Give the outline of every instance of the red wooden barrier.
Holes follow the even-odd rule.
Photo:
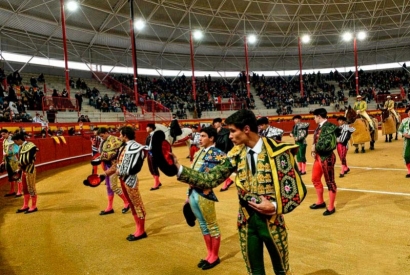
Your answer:
[[[81,136],[65,137],[67,144],[64,144],[60,139],[60,144],[57,144],[52,138],[36,139],[29,140],[37,146],[39,150],[36,157],[36,162],[35,162],[38,173],[48,170],[67,166],[73,164],[82,162],[87,160],[91,160],[91,144],[89,139]],[[0,176],[0,184],[7,182],[7,174],[5,173]],[[2,145],[2,141],[0,141],[0,145]]]

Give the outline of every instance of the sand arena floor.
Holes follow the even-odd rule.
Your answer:
[[[222,233],[222,239],[220,251],[221,264],[207,272],[197,268],[196,264],[207,253],[198,225],[192,228],[187,225],[182,214],[182,209],[186,196],[187,186],[173,178],[161,176],[162,187],[156,191],[148,191],[154,182],[145,163],[140,176],[140,188],[147,212],[146,229],[148,238],[135,242],[125,241],[126,236],[134,231],[135,227],[130,213],[121,214],[121,200],[116,196],[114,203],[115,214],[104,216],[97,215],[106,207],[106,191],[103,185],[93,189],[84,186],[82,182],[92,170],[88,162],[46,172],[38,175],[37,183],[39,212],[28,215],[14,213],[22,204],[22,198],[0,198],[0,274],[4,275],[109,274],[174,275],[185,274],[247,274],[239,248],[236,230],[237,197],[234,187],[222,193],[217,188],[217,214]],[[308,187],[308,195],[304,203],[293,212],[285,216],[289,232],[290,264],[295,275],[347,275],[410,274],[410,236],[409,232],[410,192],[410,179],[405,178],[406,172],[402,157],[402,139],[389,143],[379,140],[374,151],[367,150],[366,154],[354,154],[351,148],[348,154],[348,161],[351,171],[345,178],[335,179],[339,188],[335,215],[324,217],[321,210],[310,210],[309,205],[315,202],[316,196],[310,180],[312,158],[308,156],[308,174],[303,177]],[[189,165],[186,146],[173,149],[183,164]],[[269,259],[265,252],[267,274],[273,274]],[[7,193],[8,185],[1,185],[0,190],[1,194]],[[336,170],[338,175],[341,164],[338,159]],[[284,141],[290,141],[290,137],[285,137]],[[310,134],[308,144],[312,143]]]

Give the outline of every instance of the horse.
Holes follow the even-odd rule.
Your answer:
[[[359,153],[359,145],[361,145],[361,153],[365,153],[364,142],[370,142],[370,150],[374,150],[374,145],[378,137],[378,133],[377,129],[378,121],[376,118],[372,118],[373,122],[375,126],[375,129],[372,129],[367,120],[356,113],[356,111],[349,105],[345,112],[345,116],[349,124],[357,130],[353,133],[351,139],[351,144],[356,147],[355,153]]]
[[[394,132],[396,135],[394,140],[398,140],[398,130],[400,123],[400,116],[398,121],[394,114],[386,108],[380,108],[381,112],[382,126],[382,135],[385,135],[385,142],[392,142]]]
[[[189,141],[192,134],[192,129],[190,128],[181,128],[182,132],[182,134],[178,136],[177,137],[174,143],[174,145],[179,143],[180,144],[186,142],[184,143],[188,146],[190,145]],[[169,127],[167,127],[161,124],[155,124],[156,128],[156,130],[160,130],[164,132],[165,134],[165,138],[171,145],[172,143],[172,138],[170,134],[170,130]]]

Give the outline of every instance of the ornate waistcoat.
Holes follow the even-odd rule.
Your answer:
[[[191,167],[195,170],[202,173],[207,172],[213,168],[226,158],[225,153],[221,150],[215,147],[210,147],[205,153],[205,149],[199,151],[195,154],[192,166]],[[206,189],[204,190],[199,188],[195,188],[199,195],[203,196],[203,197],[214,201],[218,201],[216,196],[212,190],[213,189]],[[188,192],[189,192],[193,189],[191,187]]]

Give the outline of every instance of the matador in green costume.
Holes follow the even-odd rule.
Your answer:
[[[247,110],[240,110],[226,119],[230,132],[230,138],[235,145],[228,153],[226,159],[207,173],[202,173],[180,165],[175,158],[175,164],[178,169],[178,180],[205,189],[214,188],[220,184],[234,172],[237,172],[235,181],[239,199],[239,207],[238,224],[239,238],[242,254],[246,264],[248,274],[258,275],[265,274],[263,251],[265,245],[270,256],[275,274],[290,274],[288,259],[288,251],[287,232],[283,215],[290,212],[302,202],[306,195],[306,188],[295,166],[294,152],[299,146],[285,143],[278,144],[275,140],[258,136],[258,131],[254,112]]]

